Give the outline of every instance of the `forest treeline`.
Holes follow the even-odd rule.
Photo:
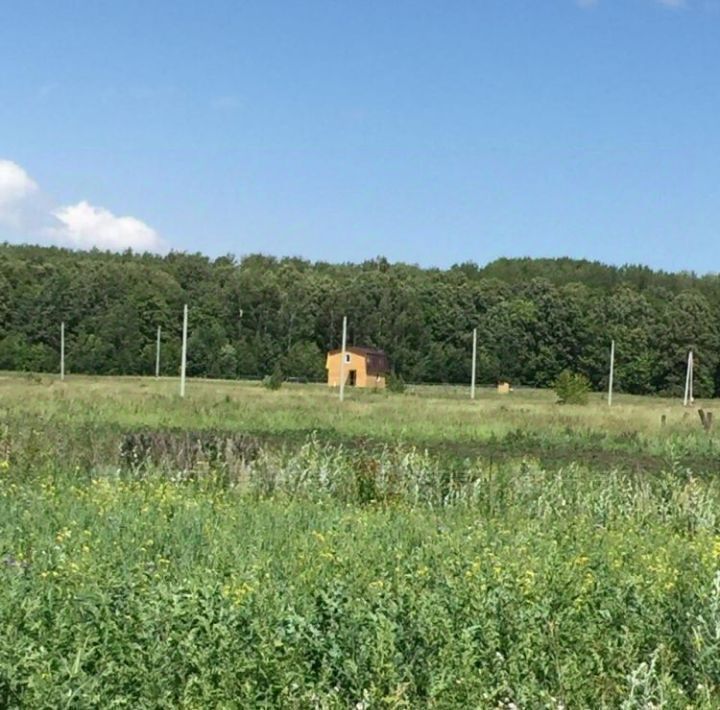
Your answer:
[[[388,353],[395,371],[409,382],[468,382],[470,374],[471,331],[479,328],[478,381],[490,383],[503,378],[519,385],[548,386],[565,368],[586,374],[597,388],[606,385],[610,339],[617,341],[616,388],[633,393],[680,393],[688,348],[695,350],[696,393],[704,397],[720,393],[720,277],[659,272],[638,266],[613,267],[594,262],[565,259],[501,259],[482,267],[469,262],[444,270],[390,263],[381,258],[359,264],[332,264],[257,255],[211,259],[199,254],[171,253],[167,255],[71,251],[59,248],[0,244],[0,370],[57,371],[61,320],[66,323],[66,366],[69,372],[96,374],[153,374],[157,326],[162,326],[162,374],[178,374],[183,303],[189,303],[188,374],[194,376],[233,378],[264,375],[279,367],[286,376],[322,380],[326,350],[340,346],[342,315],[348,315],[350,344],[381,347]]]

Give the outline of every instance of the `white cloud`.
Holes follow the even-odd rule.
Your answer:
[[[53,211],[54,216],[62,223],[61,227],[52,230],[53,234],[61,241],[78,248],[89,248],[96,247],[113,251],[119,251],[130,248],[136,251],[150,251],[157,252],[166,250],[166,246],[155,230],[140,220],[130,216],[118,217],[105,208],[93,206],[84,200],[74,205],[64,206]]]
[[[0,221],[12,227],[19,227],[23,221],[23,214],[26,210],[27,200],[37,192],[38,186],[20,166],[10,160],[0,160]]]
[[[0,226],[23,239],[35,238],[39,240],[48,240],[75,248],[90,248],[95,247],[105,250],[121,251],[130,248],[136,251],[162,252],[167,250],[167,245],[154,229],[141,220],[131,216],[116,216],[106,208],[95,206],[84,200],[76,204],[61,206],[53,203],[21,166],[9,160],[0,159]]]

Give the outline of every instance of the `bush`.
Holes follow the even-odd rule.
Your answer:
[[[591,387],[590,382],[585,375],[578,373],[573,373],[566,370],[561,373],[557,378],[554,384],[554,389],[558,397],[558,403],[563,404],[587,404]]]
[[[263,379],[263,386],[270,390],[278,390],[282,386],[284,379],[282,371],[279,364],[276,365],[272,373]]]
[[[386,389],[390,392],[394,393],[401,394],[405,392],[406,386],[404,381],[402,377],[393,372],[388,375],[386,379]]]

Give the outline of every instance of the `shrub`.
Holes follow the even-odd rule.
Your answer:
[[[393,372],[387,376],[386,381],[386,389],[390,392],[394,393],[401,394],[405,392],[406,386],[404,381],[402,377]]]
[[[263,379],[263,386],[270,390],[278,390],[282,386],[284,379],[282,371],[279,364],[276,365],[272,373]]]
[[[563,404],[587,404],[590,390],[591,389],[589,380],[585,375],[578,373],[574,373],[567,370],[561,373],[557,378],[554,384],[554,389],[558,397],[558,403]]]

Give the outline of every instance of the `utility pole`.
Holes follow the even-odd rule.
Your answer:
[[[339,401],[344,401],[345,370],[346,350],[347,342],[347,316],[343,316],[342,344],[340,368]]]
[[[694,354],[692,350],[690,352],[690,377],[689,398],[690,405],[694,404]]]
[[[181,360],[181,371],[180,394],[181,398],[185,396],[186,365],[187,351],[187,336],[188,314],[188,307],[185,303],[183,313],[182,349]]]
[[[613,339],[611,342],[610,365],[609,381],[608,392],[608,406],[612,406],[613,389],[614,379],[614,372],[615,350],[615,342]]]
[[[476,382],[476,373],[477,351],[477,328],[473,329],[472,352],[471,379],[471,399],[474,400],[475,398]]]
[[[158,326],[157,332],[156,351],[155,376],[157,380],[160,376],[160,360],[161,338],[161,326]]]
[[[686,406],[694,402],[693,393],[694,364],[693,359],[693,352],[691,348],[688,354],[685,389],[683,405]]]

